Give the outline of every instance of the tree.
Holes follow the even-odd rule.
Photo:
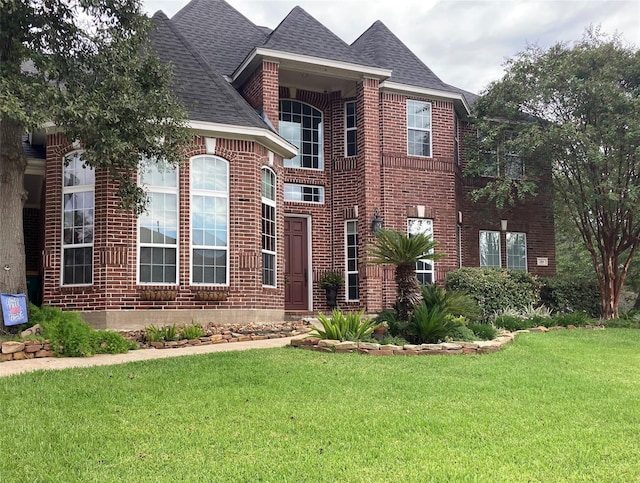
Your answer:
[[[83,161],[92,167],[106,169],[118,184],[123,207],[138,212],[145,207],[145,193],[135,182],[135,173],[141,159],[163,159],[170,163],[177,163],[188,135],[182,108],[172,94],[170,66],[161,64],[153,52],[149,39],[152,21],[142,13],[140,0],[3,0],[0,12],[0,216],[3,228],[0,235],[0,292],[25,293],[26,283],[22,212],[25,197],[24,177],[27,161],[22,150],[22,135],[50,123],[61,130],[70,141],[80,140],[84,149]]]
[[[395,264],[395,278],[397,289],[397,304],[399,317],[406,321],[413,308],[421,299],[421,289],[416,276],[415,269],[417,261],[426,259],[435,260],[441,258],[441,255],[434,252],[436,243],[430,235],[419,233],[409,236],[402,232],[383,229],[376,233],[376,238],[370,252],[374,264]]]
[[[565,206],[589,253],[600,287],[603,318],[617,317],[619,299],[628,269],[640,245],[640,54],[637,49],[623,45],[620,39],[607,37],[596,29],[589,29],[580,41],[571,46],[560,42],[546,50],[531,46],[506,63],[506,73],[501,80],[490,85],[475,106],[477,125],[483,136],[479,136],[475,148],[470,150],[469,174],[478,174],[487,169],[488,157],[482,153],[495,152],[497,146],[503,148],[503,152],[518,152],[525,164],[524,175],[513,177],[505,170],[484,187],[476,192],[476,196],[490,198],[499,205],[525,200],[543,188],[544,172],[550,166],[556,196]]]

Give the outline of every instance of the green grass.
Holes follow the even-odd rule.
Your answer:
[[[581,330],[519,335],[515,342],[498,353],[478,356],[406,357],[381,358],[354,354],[327,354],[291,349],[232,352],[92,368],[42,372],[0,378],[0,418],[4,430],[0,443],[0,481],[102,482],[187,481],[352,481],[595,481],[640,481],[640,330],[610,329],[603,331]]]

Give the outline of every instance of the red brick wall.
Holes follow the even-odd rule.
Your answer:
[[[208,288],[190,285],[189,221],[190,217],[189,166],[187,161],[180,166],[180,186],[179,283],[175,286],[152,286],[137,283],[137,270],[136,221],[132,214],[121,211],[114,193],[115,187],[104,171],[96,170],[95,206],[94,281],[90,287],[60,287],[62,188],[62,157],[73,149],[59,135],[49,136],[47,158],[47,178],[45,231],[47,235],[44,254],[44,303],[71,309],[94,310],[149,308],[167,309],[220,308],[242,309],[246,308],[281,309],[284,301],[283,273],[278,274],[277,288],[262,287],[261,229],[261,167],[269,165],[268,151],[263,147],[250,141],[217,139],[215,154],[229,161],[230,170],[229,201],[230,216],[229,225],[230,275],[227,300],[219,302],[195,300],[196,293]],[[143,301],[140,293],[152,289],[175,290],[178,296],[172,301]],[[278,207],[282,207],[282,159],[276,156],[272,167],[278,179]],[[206,152],[204,138],[196,137],[185,156],[185,160]],[[277,211],[277,231],[282,233],[284,223],[283,210]],[[281,242],[277,248],[278,267],[283,267],[284,250]],[[218,291],[221,287],[207,287]]]

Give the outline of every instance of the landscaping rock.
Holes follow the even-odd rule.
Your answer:
[[[442,343],[441,346],[443,349],[448,350],[458,350],[463,348],[463,346],[459,344],[453,343]]]
[[[359,342],[357,346],[361,349],[370,350],[379,350],[381,346],[377,343],[363,342]]]
[[[530,332],[547,332],[550,330],[546,327],[542,326],[537,326],[539,327],[532,328],[531,327]]]
[[[335,345],[336,350],[350,350],[357,349],[357,343],[350,341],[345,341],[343,342],[339,342],[339,343]]]
[[[2,347],[1,352],[4,354],[11,354],[20,352],[24,350],[25,346],[23,342],[12,341],[2,342]]]
[[[422,350],[422,346],[420,345],[409,344],[405,344],[404,346],[404,350],[410,351],[411,350],[417,351],[418,350]]]
[[[380,346],[380,350],[392,351],[396,351],[403,350],[403,347],[398,345],[388,344],[384,345],[382,345]]]
[[[341,342],[337,340],[325,339],[320,339],[318,343],[317,344],[318,347],[327,347],[332,348],[336,346],[336,345],[340,343]]]
[[[20,337],[23,338],[36,335],[41,335],[42,333],[42,328],[40,324],[37,324],[25,330],[20,333]]]

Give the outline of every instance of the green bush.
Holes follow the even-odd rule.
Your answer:
[[[477,301],[480,308],[480,319],[485,322],[489,321],[492,314],[508,307],[517,309],[540,304],[540,283],[537,278],[527,272],[493,268],[477,268],[467,267],[455,270],[447,274],[445,282],[446,289],[465,293]]]
[[[79,313],[63,311],[58,308],[48,307],[44,310],[46,315],[40,323],[43,329],[43,336],[51,342],[54,352],[57,356],[78,357],[87,357],[96,354],[96,349],[94,331],[88,324],[81,319]]]
[[[447,316],[447,317],[451,323],[450,327],[446,336],[445,335],[445,340],[456,341],[466,341],[470,342],[476,339],[474,332],[467,326],[467,320],[463,317],[457,317]]]
[[[488,324],[477,323],[473,323],[469,325],[469,329],[473,332],[476,337],[481,340],[490,340],[494,339],[497,335],[497,331],[492,325]]]
[[[119,333],[117,332],[106,330],[98,330],[100,331],[95,331],[93,335],[94,339],[93,343],[96,349],[96,354],[112,354],[125,353],[131,350],[137,349],[137,344],[134,342],[127,339]]]
[[[582,277],[568,277],[555,277],[542,279],[541,299],[543,303],[555,312],[585,312],[591,317],[596,318],[601,315],[601,303],[598,283],[595,277],[586,279]]]
[[[393,337],[399,337],[404,334],[406,330],[407,322],[400,319],[396,310],[390,309],[385,309],[377,314],[375,321],[379,324],[385,323],[388,329],[388,333]]]
[[[344,341],[357,341],[369,339],[375,328],[381,324],[372,319],[364,318],[364,311],[347,313],[346,317],[339,309],[335,309],[330,318],[321,313],[318,314],[318,319],[324,329],[317,328],[311,335],[324,339],[328,339]]]
[[[159,328],[153,325],[147,326],[145,329],[145,339],[149,342],[158,342],[173,341],[178,340],[179,336],[178,331],[176,324],[171,325],[167,325]]]
[[[500,314],[493,320],[493,324],[497,327],[502,328],[509,331],[513,331],[527,329],[534,327],[533,323],[528,319],[524,319],[518,316],[514,315]]]
[[[414,307],[414,311],[410,319],[406,329],[406,333],[407,339],[413,343],[419,344],[426,343],[435,343],[444,341],[452,327],[451,319],[447,315],[439,306],[428,307],[423,301]]]
[[[592,320],[590,316],[584,312],[575,312],[571,313],[558,313],[551,317],[550,322],[550,326],[559,326],[566,327],[570,325],[577,326],[575,327],[582,326],[589,324]]]
[[[469,320],[476,320],[480,312],[477,301],[465,293],[452,290],[448,290],[435,284],[421,285],[422,298],[427,307],[431,307],[438,306],[445,314],[449,314],[455,316],[462,316]]]
[[[193,322],[189,325],[187,325],[182,328],[179,333],[179,339],[196,339],[200,337],[204,336],[204,330],[202,326]]]
[[[621,328],[640,329],[640,310],[631,310],[627,312],[620,313],[618,318],[609,320],[603,322],[606,327],[615,328]]]

